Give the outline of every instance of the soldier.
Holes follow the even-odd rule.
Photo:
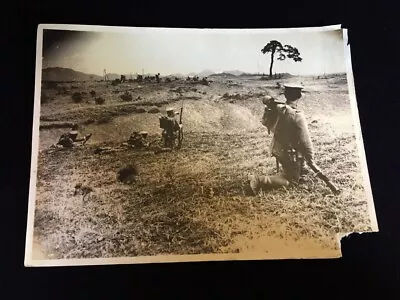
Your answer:
[[[137,145],[137,147],[141,149],[146,148],[150,147],[149,146],[149,142],[147,140],[148,132],[146,131],[140,131],[139,133],[140,139]]]
[[[146,131],[142,131],[140,133],[139,131],[139,135],[143,138],[142,139],[143,144],[146,148],[149,144],[148,140],[147,142],[148,132]]]
[[[85,140],[87,138],[85,137],[78,138],[79,132],[78,133],[79,126],[76,124],[75,123],[72,127],[70,133],[69,131],[69,136],[73,141],[74,142],[80,142]]]
[[[318,173],[320,173],[319,169],[315,164],[313,160],[313,147],[305,117],[303,113],[297,109],[297,104],[302,95],[301,91],[304,88],[300,85],[292,84],[284,85],[284,94],[286,99],[286,103],[277,101],[271,97],[267,97],[263,102],[266,106],[264,114],[261,123],[269,129],[274,134],[271,147],[271,155],[277,159],[277,166],[282,165],[282,172],[276,175],[266,175],[264,176],[252,175],[248,177],[252,195],[256,195],[261,190],[284,187],[298,183],[303,172],[304,168],[304,162],[307,162],[308,166]]]
[[[166,113],[167,111],[167,117],[161,117],[160,122],[160,127],[164,129],[163,130],[162,134],[164,141],[164,146],[172,148],[173,147],[176,136],[177,131],[179,131],[182,125],[178,123],[178,122],[175,118],[176,114],[172,108],[167,108]]]
[[[127,142],[128,144],[133,146],[134,145],[135,145],[137,138],[138,140],[139,135],[138,131],[133,131],[129,138]]]
[[[78,133],[79,126],[76,124],[74,124],[71,129],[68,133],[62,135],[57,143],[57,145],[61,145],[65,148],[69,148],[73,147],[75,142],[81,142],[86,143],[86,142],[92,135],[91,133],[83,137],[79,138],[79,131]]]

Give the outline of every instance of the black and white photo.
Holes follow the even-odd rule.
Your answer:
[[[339,26],[280,29],[209,29],[141,28],[49,24],[39,26],[38,33],[31,175],[25,266],[38,266],[124,264],[162,262],[307,258],[335,258],[341,256],[340,237],[353,232],[374,232],[378,230],[359,120],[347,32]]]

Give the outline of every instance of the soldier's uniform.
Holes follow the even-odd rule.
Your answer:
[[[278,103],[277,108],[278,113],[270,121],[264,117],[262,121],[263,125],[268,127],[274,134],[270,149],[270,154],[275,157],[282,167],[282,171],[278,174],[261,176],[253,175],[249,176],[250,186],[253,193],[257,194],[260,190],[264,190],[286,186],[294,183],[298,183],[303,171],[305,161],[310,166],[318,170],[313,160],[314,151],[307,124],[304,114],[293,105],[289,103]],[[287,84],[286,89],[301,89],[301,87]]]
[[[134,131],[131,135],[127,143],[130,145],[135,147],[136,148],[141,149],[145,148],[149,146],[149,144],[146,139],[148,134],[146,131],[142,131],[140,132]]]
[[[148,132],[144,131],[140,131],[142,132],[139,132],[140,138],[141,136],[140,143],[139,147],[142,148],[147,148],[149,146],[149,142],[147,140]]]
[[[74,142],[72,138],[70,137],[69,133],[65,134],[62,134],[58,141],[56,145],[59,145],[65,148],[72,148],[74,144]]]
[[[180,129],[180,125],[176,119],[175,118],[175,113],[173,109],[169,108],[165,111],[167,111],[167,121],[168,125],[164,128],[164,130],[162,134],[164,138],[165,143],[164,147],[172,147],[173,144],[176,138],[177,138],[176,133]]]
[[[88,135],[81,138],[77,137],[79,136],[78,128],[79,128],[77,124],[74,124],[71,129],[68,133],[62,134],[58,142],[57,141],[57,145],[60,145],[65,148],[72,148],[76,142],[86,142],[92,135],[93,134],[88,134]]]

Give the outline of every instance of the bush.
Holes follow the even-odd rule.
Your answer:
[[[105,99],[102,97],[96,97],[95,99],[95,103],[100,105],[105,103]]]
[[[111,84],[113,85],[111,86],[116,86],[121,83],[120,79],[117,79],[113,80]]]
[[[124,183],[130,183],[135,182],[138,175],[139,175],[139,171],[137,166],[135,166],[137,165],[133,163],[130,165],[122,168],[117,171],[117,181]]]
[[[120,98],[124,101],[132,101],[133,98],[131,94],[127,92],[124,94],[120,95]]]
[[[90,90],[90,93],[91,97],[95,97],[96,93],[93,89],[91,92]]]
[[[83,99],[82,94],[80,92],[76,92],[74,93],[73,93],[71,97],[72,97],[72,100],[76,103],[78,103],[82,101]]]

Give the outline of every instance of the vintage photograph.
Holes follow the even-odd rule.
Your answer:
[[[311,258],[336,258],[341,256],[340,241],[342,236],[355,232],[374,232],[378,230],[359,120],[347,32],[339,26],[281,29],[210,29],[140,28],[50,24],[38,26],[36,80],[29,207],[26,242],[25,266],[91,265],[169,262]]]

